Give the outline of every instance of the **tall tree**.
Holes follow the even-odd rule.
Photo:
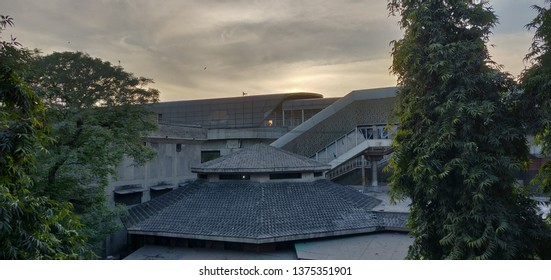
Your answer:
[[[119,213],[109,205],[106,199],[105,187],[108,183],[110,176],[117,176],[116,168],[126,156],[132,158],[137,164],[141,164],[152,158],[156,154],[151,149],[143,145],[143,137],[156,128],[156,122],[146,105],[158,101],[159,92],[155,89],[147,87],[151,80],[128,73],[123,68],[79,52],[63,52],[37,58],[29,75],[29,80],[45,104],[47,121],[52,125],[52,135],[54,142],[47,147],[49,152],[39,155],[40,165],[36,174],[36,191],[45,195],[73,203],[77,213],[82,216],[84,230],[93,245],[117,229],[114,219]]]
[[[513,82],[499,71],[495,63],[491,61],[486,45],[491,28],[497,23],[497,19],[487,1],[461,0],[431,0],[421,1],[389,0],[388,7],[392,15],[401,15],[400,25],[405,31],[404,37],[392,43],[393,63],[391,69],[398,77],[399,88],[396,114],[400,127],[394,142],[395,152],[390,164],[394,172],[391,179],[391,189],[394,197],[409,196],[412,201],[409,222],[415,240],[409,251],[408,257],[414,259],[516,259],[543,257],[537,243],[548,235],[548,231],[535,209],[535,205],[518,185],[513,175],[514,171],[520,169],[528,154],[526,141],[520,124],[508,110],[506,94]]]
[[[541,145],[543,155],[551,157],[551,53],[550,49],[551,43],[551,0],[546,0],[547,7],[532,6],[538,13],[531,23],[526,26],[530,29],[535,29],[535,33],[532,45],[526,59],[533,63],[531,67],[524,71],[521,77],[521,81],[524,92],[522,100],[524,105],[522,112],[526,121],[529,132],[535,135],[536,144]],[[541,168],[536,181],[539,182],[545,191],[551,192],[551,161],[547,161]]]
[[[0,39],[0,259],[73,259],[90,256],[84,248],[85,240],[78,232],[80,225],[78,218],[72,212],[72,206],[68,203],[61,203],[43,196],[37,195],[30,191],[32,184],[29,174],[33,169],[36,163],[36,155],[48,142],[44,120],[44,108],[40,100],[20,76],[31,57],[31,52],[24,49],[19,49],[15,39],[5,42]],[[14,26],[11,17],[0,15],[0,35],[7,26]]]

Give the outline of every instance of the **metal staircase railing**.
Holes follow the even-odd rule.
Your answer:
[[[383,139],[390,139],[390,135],[396,130],[397,126],[393,125],[390,130],[391,131],[386,130],[387,124],[371,124],[367,125],[360,125],[318,151],[315,155],[310,157],[324,163],[328,163],[368,140]]]
[[[357,157],[352,159],[351,159],[327,172],[326,177],[327,179],[331,180],[338,177],[342,176],[357,169],[362,168],[362,157]],[[382,160],[377,163],[378,168],[380,166],[386,165],[391,155],[385,155]],[[371,161],[364,159],[363,165],[366,169],[371,168]]]

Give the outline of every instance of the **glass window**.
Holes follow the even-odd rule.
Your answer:
[[[220,180],[250,180],[250,175],[246,174],[220,174],[219,177]]]
[[[300,173],[275,173],[269,175],[270,180],[290,179],[298,179],[302,178],[302,174]]]

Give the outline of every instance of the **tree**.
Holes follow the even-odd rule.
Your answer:
[[[28,75],[28,79],[45,104],[47,121],[52,125],[52,135],[54,142],[46,148],[50,151],[39,155],[40,166],[34,176],[36,183],[35,191],[60,200],[70,202],[75,206],[75,210],[82,218],[85,233],[93,246],[118,229],[114,219],[121,212],[107,204],[105,188],[111,176],[117,176],[116,167],[123,161],[124,157],[130,157],[138,164],[143,164],[155,155],[154,151],[144,145],[143,137],[157,128],[152,113],[147,110],[146,105],[158,101],[159,91],[147,87],[151,80],[125,72],[122,68],[80,52],[63,52],[35,58],[33,69]]]
[[[497,23],[497,19],[487,1],[442,0],[412,1],[389,0],[388,7],[392,15],[401,14],[400,27],[406,31],[404,37],[392,43],[393,64],[390,70],[398,76],[399,91],[395,111],[400,127],[393,143],[395,150],[391,163],[394,172],[391,179],[391,190],[394,198],[410,197],[412,201],[409,222],[415,240],[409,251],[408,258],[417,259],[517,259],[547,257],[537,244],[548,236],[549,232],[535,209],[535,205],[516,181],[513,175],[527,161],[528,149],[521,125],[509,110],[508,95],[513,83],[490,58],[486,45],[491,28]]]
[[[73,259],[92,256],[84,249],[85,240],[78,232],[80,225],[78,218],[72,212],[70,203],[61,203],[43,196],[39,196],[31,192],[32,182],[28,174],[32,171],[36,163],[36,155],[48,141],[44,119],[44,108],[40,100],[21,77],[21,73],[31,56],[30,52],[24,49],[18,49],[19,44],[12,38],[11,42],[0,41],[0,259]],[[8,16],[0,16],[0,35],[7,26],[13,26],[13,19]]]
[[[545,0],[549,7],[547,8],[534,5],[533,7],[538,13],[532,22],[526,26],[530,29],[535,29],[534,39],[529,52],[525,59],[533,62],[532,66],[521,74],[521,82],[524,93],[522,97],[524,107],[522,111],[529,132],[535,135],[536,144],[540,144],[542,148],[542,155],[551,156],[551,54],[550,50],[551,42],[551,0]],[[536,180],[547,193],[551,192],[551,161],[547,161],[541,168]]]

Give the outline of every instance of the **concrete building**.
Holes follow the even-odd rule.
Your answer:
[[[181,188],[189,188],[197,177],[192,167],[260,143],[264,143],[317,161],[328,166],[321,176],[343,185],[361,185],[364,192],[375,190],[380,183],[384,183],[387,176],[382,170],[392,151],[390,146],[396,125],[390,123],[390,115],[396,100],[396,87],[352,91],[342,98],[327,98],[315,93],[289,93],[187,101],[165,102],[154,105],[153,109],[159,122],[160,130],[146,138],[144,143],[156,150],[158,154],[155,160],[143,166],[133,166],[131,161],[125,161],[119,168],[119,177],[111,182],[107,190],[113,204],[122,203],[132,207],[160,196],[169,191],[182,192]],[[537,149],[533,149],[534,163],[527,174],[518,174],[519,179],[527,185],[544,159],[537,153]],[[124,232],[109,240],[113,251],[121,250],[126,242]],[[220,180],[219,174],[196,171],[207,180]],[[259,178],[257,172],[248,180],[269,182],[269,177]],[[319,171],[307,176],[316,176]],[[219,182],[208,182],[215,185]]]
[[[372,210],[382,202],[374,197],[363,194],[353,188],[340,185],[325,179],[323,173],[329,169],[329,165],[264,144],[257,144],[191,168],[198,176],[199,180],[182,184],[178,189],[145,203],[132,207],[124,221],[130,237],[129,243],[133,250],[146,246],[173,246],[185,248],[201,248],[222,249],[257,253],[296,250],[297,257],[312,258],[324,251],[325,246],[333,246],[343,236],[358,238],[368,233],[390,231],[405,231],[407,213],[385,212]],[[319,240],[324,240],[315,252],[311,250],[311,243]]]
[[[342,98],[323,98],[321,94],[309,93],[291,93],[202,100],[167,102],[156,104],[152,107],[158,118],[160,129],[145,140],[146,144],[156,150],[158,155],[155,160],[143,166],[135,166],[128,159],[119,166],[119,176],[110,183],[107,191],[113,204],[118,203],[133,205],[147,201],[153,197],[175,188],[180,184],[195,179],[191,166],[229,154],[234,151],[260,143],[267,143],[331,165],[329,176],[334,180],[344,179],[348,183],[361,183],[358,171],[363,166],[368,169],[373,162],[361,158],[360,152],[370,148],[390,145],[389,134],[384,131],[390,111],[394,103],[395,88],[354,91]],[[363,177],[371,178],[373,172]],[[384,164],[383,158],[377,165]]]
[[[354,91],[341,98],[323,98],[321,94],[309,93],[290,93],[201,100],[166,102],[152,105],[161,129],[144,140],[145,144],[156,150],[157,156],[153,161],[141,166],[136,166],[129,160],[124,161],[118,168],[119,176],[111,181],[106,191],[112,204],[120,203],[132,207],[168,192],[196,178],[190,167],[259,143],[267,143],[331,165],[326,175],[332,180],[346,184],[362,184],[362,172],[371,166],[372,162],[361,156],[361,152],[373,147],[389,145],[389,135],[384,133],[383,129],[388,120],[389,113],[394,103],[395,88],[375,89]],[[125,248],[127,234],[123,231],[107,240],[107,254],[115,254]],[[384,175],[379,167],[376,172],[368,172],[363,176],[365,183],[374,184],[373,173],[380,178]],[[384,165],[387,160],[383,158],[375,166]]]

